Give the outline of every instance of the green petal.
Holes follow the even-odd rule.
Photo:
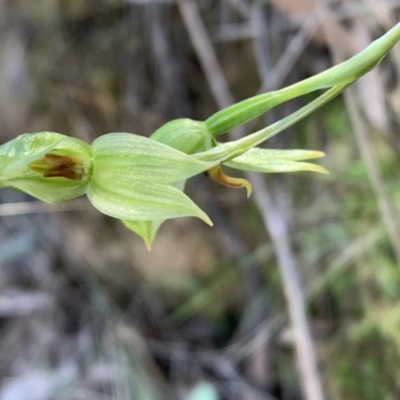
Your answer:
[[[300,159],[309,159],[321,157],[323,153],[319,152],[300,150],[276,150],[255,148],[248,151],[242,155],[224,163],[224,165],[237,169],[248,171],[262,172],[267,173],[292,172],[301,171],[311,171],[323,173],[329,173],[326,169],[318,165],[309,163],[294,161]]]
[[[94,173],[87,192],[88,197],[92,204],[102,212],[113,217],[125,220],[131,220],[140,221],[166,219],[188,216],[193,216],[198,217],[211,225],[212,224],[208,216],[191,200],[180,190],[172,186],[158,183],[154,183],[148,180],[140,180],[131,176],[115,177],[107,171],[103,173],[99,174],[95,167]]]
[[[60,134],[49,132],[39,132],[41,133],[29,134],[24,134],[19,136],[15,139],[8,142],[0,146],[1,165],[0,176],[0,182],[4,182],[33,173],[27,167],[29,163],[43,156],[55,148],[58,143],[65,137]]]
[[[122,223],[129,229],[135,233],[143,239],[149,251],[150,250],[155,237],[158,230],[161,225],[165,220],[147,221],[140,221],[126,220],[122,220]]]
[[[117,179],[125,180],[124,176],[133,176],[137,179],[143,181],[163,183],[171,183],[189,178],[202,172],[208,169],[215,164],[201,161],[168,146],[151,139],[127,133],[112,133],[100,137],[93,142],[94,159],[95,169],[104,171],[106,170]]]
[[[41,132],[37,133],[29,133],[23,134],[12,140],[0,146],[0,155],[5,156],[11,158],[19,159],[28,157],[32,155],[38,154],[40,152],[53,147],[61,140],[65,137],[64,135],[52,132]]]
[[[165,221],[165,219],[161,219],[163,220],[144,221],[122,220],[123,224],[129,229],[135,233],[143,239],[146,244],[147,248],[150,250],[153,241],[159,228]],[[174,187],[183,192],[186,182],[187,181],[178,181],[173,184]]]
[[[314,159],[321,158],[326,154],[320,151],[310,150],[302,150],[296,149],[292,150],[266,149],[255,148],[248,151],[247,154],[252,156],[257,154],[258,152],[262,152],[262,157],[270,159],[281,159],[294,161],[298,161]]]

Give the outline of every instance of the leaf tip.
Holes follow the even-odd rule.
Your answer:
[[[200,216],[199,216],[206,224],[212,227],[214,226],[213,222],[212,221],[206,213],[204,213]]]
[[[150,240],[143,239],[145,244],[148,251],[150,252],[152,248],[152,241]]]
[[[310,171],[316,172],[324,174],[329,174],[329,171],[323,167],[319,165],[315,164],[310,164],[310,166],[308,168],[309,172]]]

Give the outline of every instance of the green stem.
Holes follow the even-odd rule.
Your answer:
[[[345,83],[347,84],[338,85],[328,90],[316,99],[287,117],[259,131],[235,141],[221,144],[207,151],[191,155],[199,160],[213,162],[217,161],[221,163],[230,159],[237,157],[252,148],[256,146],[275,135],[293,125],[333,99],[346,89],[351,83]]]
[[[317,90],[351,83],[375,67],[400,39],[400,22],[384,35],[372,43],[362,51],[350,59],[319,74],[280,90],[273,91],[250,98],[219,111],[207,119],[205,122],[209,132],[214,136],[225,133],[251,120],[278,105],[289,100]]]

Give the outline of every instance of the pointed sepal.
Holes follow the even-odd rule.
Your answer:
[[[187,216],[193,216],[201,219],[211,226],[212,224],[208,216],[188,197],[181,191],[170,185],[153,182],[150,180],[140,180],[135,178],[133,174],[127,175],[114,175],[107,170],[99,171],[96,166],[87,192],[88,198],[95,207],[105,214],[119,219],[140,221],[175,218]]]
[[[94,154],[94,161],[96,170],[105,171],[110,175],[118,177],[132,176],[141,181],[154,182],[168,184],[183,180],[196,175],[212,167],[215,163],[206,162],[198,160],[191,156],[162,143],[156,141],[149,138],[127,133],[111,133],[102,136],[95,140],[92,145]]]
[[[140,221],[126,220],[122,220],[122,222],[125,226],[127,228],[142,238],[145,243],[148,250],[151,250],[151,247],[159,228],[164,221],[165,220],[147,221]]]
[[[298,172],[296,171],[310,171],[328,174],[326,169],[319,165],[299,161],[322,157],[324,153],[318,151],[298,150],[279,150],[255,148],[249,150],[240,156],[224,163],[226,165],[232,168],[247,171],[251,171],[267,173]]]

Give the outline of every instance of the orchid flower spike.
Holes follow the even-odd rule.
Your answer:
[[[317,75],[283,89],[263,94],[243,101],[219,111],[203,122],[186,119],[178,119],[165,124],[148,138],[128,133],[112,133],[101,136],[90,145],[78,139],[51,132],[24,134],[0,146],[0,187],[11,187],[25,192],[47,203],[56,203],[69,200],[85,194],[96,208],[105,214],[120,219],[131,230],[142,237],[149,249],[161,224],[167,219],[189,216],[198,217],[211,226],[211,220],[183,191],[187,179],[202,173],[227,186],[235,188],[246,188],[248,197],[251,192],[251,184],[243,178],[229,176],[223,170],[224,165],[234,169],[267,173],[305,171],[328,173],[323,167],[305,161],[323,156],[323,152],[304,150],[277,150],[257,148],[260,144],[309,115],[341,93],[352,83],[377,65],[400,39],[400,23],[393,28],[351,59]],[[277,105],[294,98],[321,89],[329,89],[313,101],[281,120],[267,127],[235,141],[223,143],[217,142],[216,137],[233,129],[259,116]]]

